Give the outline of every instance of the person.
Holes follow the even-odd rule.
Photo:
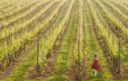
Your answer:
[[[101,67],[99,63],[98,56],[96,55],[94,55],[94,59],[91,67],[92,67],[92,69],[95,77],[96,75],[97,77],[98,72],[102,71],[101,70]]]

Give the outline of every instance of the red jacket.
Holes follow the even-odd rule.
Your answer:
[[[95,59],[93,60],[92,69],[94,69],[98,71],[102,70],[101,69],[99,62],[97,59]]]

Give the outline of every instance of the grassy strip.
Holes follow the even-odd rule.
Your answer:
[[[77,15],[76,11],[75,13],[74,10],[77,9],[73,7],[73,11],[71,12],[74,12],[74,13],[71,17],[69,22],[68,29],[63,41],[62,47],[60,48],[60,52],[58,57],[57,60],[57,61],[53,75],[50,77],[49,78],[47,81],[67,81],[67,75],[66,74],[70,67],[70,60],[71,62],[70,58],[72,54],[71,50],[73,49],[71,48],[73,44],[73,41],[72,43],[74,36],[74,34],[77,28],[77,25],[73,23],[76,23],[77,19],[76,13]]]
[[[86,29],[85,28],[86,36],[86,52],[85,50],[86,53],[87,63],[86,67],[89,67],[87,69],[87,73],[89,77],[90,75],[89,80],[90,81],[109,81],[109,79],[111,75],[107,67],[106,61],[104,57],[98,44],[96,39],[94,38],[96,38],[93,32],[93,26],[91,22],[92,22],[92,20],[90,14],[91,13],[88,7],[89,6],[85,6],[85,11],[84,10],[84,14],[87,14],[84,16],[84,20],[86,23],[84,25]],[[102,67],[102,72],[98,75],[100,76],[94,77],[91,67],[92,62],[95,54],[98,54],[99,60]],[[85,12],[88,12],[89,13],[85,13]]]

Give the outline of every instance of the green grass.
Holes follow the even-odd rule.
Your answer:
[[[74,18],[71,17],[71,22],[69,22],[70,24],[68,26],[68,30],[63,40],[62,47],[61,46],[60,51],[58,55],[60,56],[57,57],[57,61],[54,68],[55,68],[52,76],[50,77],[49,78],[47,81],[67,81],[67,77],[66,72],[69,70],[70,66],[70,62],[71,50],[72,48],[71,47],[73,43],[72,42],[73,36],[75,32],[77,26],[75,26],[77,25],[73,23],[76,21],[76,17]]]
[[[97,42],[96,39],[93,29],[93,26],[92,26],[90,14],[88,8],[89,7],[86,7],[84,13],[84,14],[85,14],[84,19],[85,25],[84,23],[85,28],[86,32],[85,30],[86,34],[86,51],[85,49],[87,59],[88,63],[87,61],[88,64],[86,65],[87,69],[87,76],[89,76],[90,80],[88,81],[109,81],[109,79],[111,75],[108,69],[106,60],[105,59],[102,52],[101,51],[101,50],[98,44],[98,40]],[[91,68],[91,65],[95,54],[98,54],[100,65],[101,63],[102,68],[102,72],[100,73],[99,74],[97,77],[94,76]],[[89,12],[88,13],[86,13],[85,12]]]

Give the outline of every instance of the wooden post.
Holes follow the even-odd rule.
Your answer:
[[[113,47],[115,43],[115,39],[113,33],[112,34],[112,41]]]
[[[117,73],[120,74],[120,58],[121,46],[121,39],[119,37],[118,46],[118,68]]]
[[[37,33],[37,65],[36,70],[38,74],[39,72],[39,37]]]

